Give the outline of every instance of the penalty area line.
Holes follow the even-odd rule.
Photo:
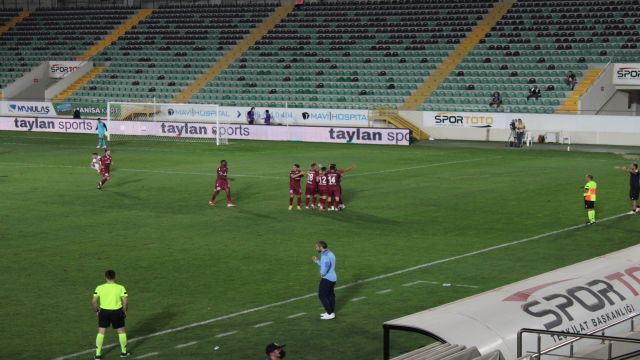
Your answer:
[[[392,272],[349,283],[335,288],[337,290],[346,288],[361,284],[379,280],[414,271],[457,260],[528,242],[589,226],[598,226],[594,225],[581,224],[525,238],[454,256],[422,264]],[[317,296],[317,292],[308,294],[269,304],[225,315],[199,322],[194,323],[149,334],[130,339],[129,343],[135,342],[201,326],[233,318],[282,305]],[[93,352],[94,348],[55,358],[55,360],[63,360],[73,358]],[[612,220],[625,216],[630,216],[629,212],[620,214],[601,219],[598,223],[606,222]],[[118,345],[118,343],[113,343],[102,347],[109,348]],[[414,282],[413,285],[420,282]]]

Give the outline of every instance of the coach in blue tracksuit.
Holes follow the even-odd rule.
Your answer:
[[[105,148],[107,147],[106,140],[107,127],[105,123],[100,119],[99,118],[97,124],[97,128],[98,140],[99,140],[98,144],[95,148],[101,148],[99,147]]]
[[[335,255],[329,250],[326,242],[322,241],[318,241],[315,246],[317,252],[320,253],[320,260],[315,256],[312,257],[312,261],[320,266],[320,273],[321,279],[319,285],[318,296],[326,312],[320,315],[322,320],[331,320],[335,318],[335,285],[337,281],[337,276],[335,271],[336,263]]]

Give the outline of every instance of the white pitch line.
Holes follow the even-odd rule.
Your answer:
[[[151,352],[153,353],[144,354],[146,355],[137,356],[136,359],[141,359],[150,357],[155,356],[159,354],[159,352]]]
[[[439,282],[427,281],[420,280],[416,281],[408,283],[401,285],[407,287],[422,283],[425,283],[435,285],[440,285],[440,283]]]
[[[388,293],[392,291],[392,289],[387,289],[383,290],[376,292],[378,294],[384,294]]]
[[[355,302],[360,301],[367,298],[365,297],[367,296],[362,296],[364,297],[359,297],[351,299],[352,302]]]
[[[192,341],[190,342],[178,345],[175,347],[178,349],[194,345],[198,343],[198,341]]]
[[[406,273],[461,259],[524,243],[588,226],[599,226],[597,225],[591,225],[581,224],[522,239],[496,245],[482,249],[446,258],[418,265],[393,272],[380,275],[361,280],[340,286],[335,288],[338,290],[354,286],[359,284],[371,282]],[[256,307],[194,323],[149,334],[130,339],[129,343],[168,334],[225,320],[290,303],[301,300],[317,296],[316,292],[304,295],[277,302]],[[95,348],[90,349],[55,358],[55,360],[63,360],[72,358],[93,352]],[[598,223],[602,223],[625,216],[630,216],[628,212],[601,219]],[[119,344],[114,343],[102,347],[109,348]]]
[[[230,332],[222,333],[215,336],[217,338],[225,337],[228,336],[233,335],[239,332],[237,331],[232,331]]]
[[[491,157],[481,158],[462,160],[437,163],[428,164],[417,166],[401,168],[384,170],[369,172],[361,173],[357,173],[347,176],[350,177],[361,176],[365,176],[386,173],[397,172],[418,169],[431,167],[438,166],[463,163],[472,162],[497,158],[501,158],[498,156],[496,157]]]
[[[273,324],[273,321],[268,321],[270,322],[266,322],[254,325],[253,327],[256,328],[258,328],[266,326]]]
[[[479,288],[479,286],[473,285],[457,284],[453,284],[453,286],[457,287],[474,288]]]
[[[300,313],[288,316],[287,318],[289,319],[296,318],[307,314],[305,312],[301,312],[303,313]]]

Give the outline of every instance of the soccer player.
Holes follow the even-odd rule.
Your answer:
[[[629,194],[632,205],[632,209],[631,214],[636,215],[640,212],[638,208],[638,200],[640,193],[640,173],[638,170],[638,163],[633,163],[629,168],[621,167],[620,169],[630,174],[630,187]]]
[[[100,175],[102,176],[102,180],[98,184],[98,189],[101,190],[106,182],[110,180],[110,168],[112,161],[111,153],[110,149],[105,149],[104,155],[99,158],[100,164]]]
[[[105,275],[106,283],[96,287],[91,303],[93,309],[96,313],[98,318],[98,333],[96,337],[96,350],[95,359],[102,359],[102,350],[106,329],[110,326],[117,331],[121,350],[120,358],[123,358],[132,355],[127,350],[127,337],[125,329],[125,320],[128,308],[128,295],[125,287],[115,282],[116,274],[114,270],[106,270]]]
[[[335,318],[335,285],[337,281],[336,268],[336,257],[328,248],[326,241],[318,241],[315,246],[316,251],[320,254],[320,259],[314,255],[311,260],[320,267],[320,273],[321,279],[319,284],[318,293],[319,298],[325,310],[325,313],[321,314],[321,320],[331,320]]]
[[[106,140],[108,130],[106,125],[99,117],[97,124],[97,132],[99,141],[97,146],[95,147],[98,148],[107,148],[107,142],[106,144],[107,138]]]
[[[327,177],[327,168],[322,166],[317,177],[318,188],[318,192],[320,197],[320,210],[321,212],[325,211],[325,204],[327,197],[328,178]]]
[[[300,164],[294,164],[292,170],[290,171],[289,178],[290,182],[289,187],[289,205],[288,210],[292,210],[294,198],[297,196],[297,210],[301,210],[301,178],[305,175],[300,169]]]
[[[338,171],[340,174],[341,175],[353,169],[353,166],[350,166],[344,169],[338,169]],[[345,209],[346,207],[343,202],[343,196],[340,197],[340,202],[338,206],[341,209]],[[342,195],[342,191],[341,182],[339,186],[341,195]],[[330,164],[332,165],[337,167],[337,165],[335,164]]]
[[[232,202],[231,193],[231,189],[228,180],[233,180],[233,178],[228,178],[228,169],[226,160],[222,160],[220,163],[220,166],[217,170],[217,176],[214,191],[209,203],[210,206],[215,206],[215,201],[216,197],[221,190],[224,190],[227,196],[227,207],[232,207],[236,206]]]
[[[309,210],[310,206],[313,210],[316,206],[317,202],[318,187],[317,178],[319,173],[317,169],[317,163],[312,163],[306,175],[307,176],[305,193],[306,197],[305,204],[305,208]]]
[[[596,196],[597,184],[594,180],[593,175],[586,175],[585,179],[587,182],[583,188],[584,204],[585,208],[587,211],[588,219],[586,223],[590,225],[595,223],[596,215],[595,208]]]
[[[91,159],[90,167],[94,169],[98,173],[100,173],[100,155],[99,157],[98,153],[92,153],[92,161]]]
[[[340,182],[341,174],[337,171],[337,167],[333,164],[331,164],[329,170],[326,175],[328,184],[327,189],[327,198],[331,199],[332,203],[329,209],[331,211],[336,211],[340,210],[340,199],[341,195],[340,188]]]

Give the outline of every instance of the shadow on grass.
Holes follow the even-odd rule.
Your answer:
[[[152,314],[141,321],[135,321],[133,326],[126,331],[130,339],[134,340],[128,346],[128,350],[135,354],[135,350],[145,343],[147,339],[142,339],[135,342],[135,338],[141,336],[161,331],[166,329],[168,324],[170,324],[178,315],[175,311],[175,305],[167,305],[165,308]],[[111,348],[110,348],[103,351],[103,356],[112,351],[119,352],[121,347],[116,346]]]
[[[360,294],[361,290],[365,283],[360,281],[356,281],[353,285],[343,288],[341,288],[339,284],[337,287],[336,298],[336,312],[339,312],[351,299],[355,298]],[[360,276],[356,276],[357,279],[361,278]]]

